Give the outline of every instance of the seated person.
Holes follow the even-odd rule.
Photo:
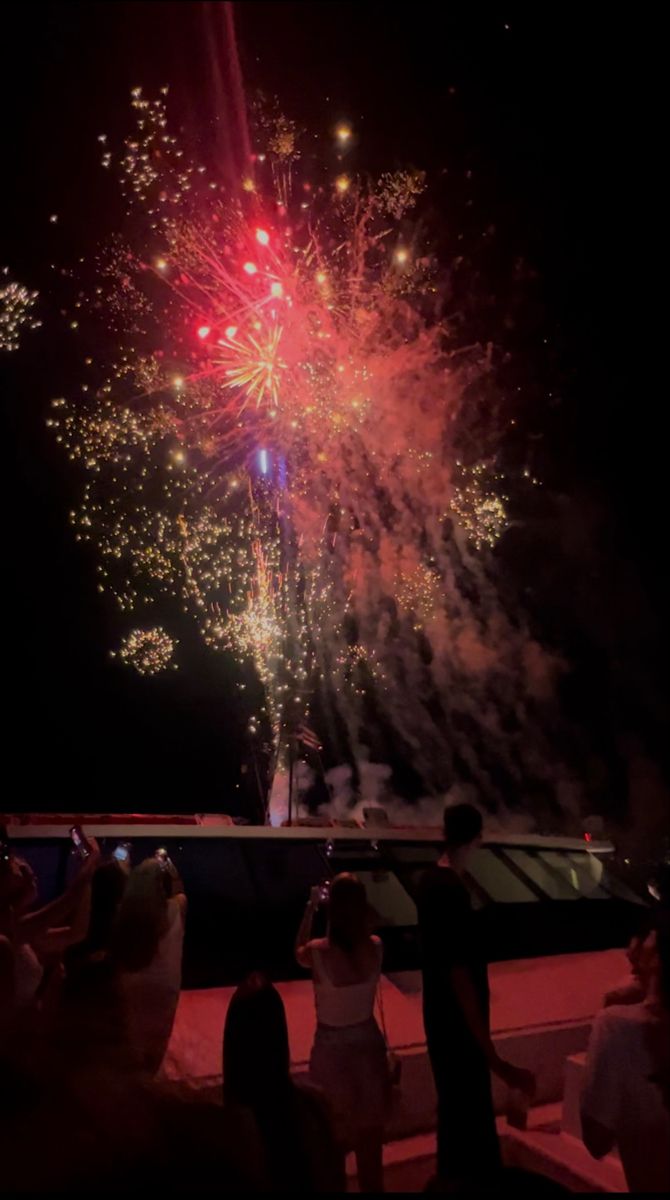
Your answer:
[[[583,1140],[588,1150],[595,1158],[601,1158],[614,1148],[618,1148],[630,1192],[670,1192],[670,988],[670,936],[665,913],[663,922],[658,920],[647,994],[642,1003],[610,1006],[599,1012],[594,1023],[588,1048],[585,1083],[581,1104]]]
[[[644,915],[636,934],[632,939],[626,952],[630,967],[630,973],[614,988],[604,995],[603,1007],[625,1004],[637,1004],[644,1000],[649,985],[655,952],[655,942],[656,938],[654,926],[656,914],[670,909],[670,863],[664,862],[658,866],[647,888],[654,903],[653,908]]]
[[[11,849],[0,865],[0,1023],[8,1045],[48,1036],[48,1026],[57,1003],[62,979],[62,958],[67,949],[83,939],[89,923],[91,880],[101,858],[95,839],[89,839],[91,854],[81,866],[74,881],[59,898],[35,909],[38,894],[36,878],[28,863]]]

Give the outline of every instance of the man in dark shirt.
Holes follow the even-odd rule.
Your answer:
[[[481,843],[482,817],[472,805],[462,804],[446,808],[444,816],[445,850],[436,864],[425,871],[419,885],[417,901],[422,954],[424,1020],[428,1049],[438,1096],[438,1174],[445,1179],[454,1180],[495,1172],[501,1165],[492,1099],[490,1074],[492,1070],[510,1086],[532,1093],[535,1084],[532,1074],[501,1060],[494,1048],[490,1034],[488,974],[469,895],[462,879],[469,854]]]

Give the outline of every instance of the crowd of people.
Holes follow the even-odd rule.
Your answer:
[[[227,1009],[222,1048],[223,1089],[219,1104],[178,1097],[163,1085],[160,1072],[174,1024],[179,996],[187,899],[178,871],[163,851],[131,869],[129,861],[104,858],[91,837],[75,879],[58,900],[39,906],[35,875],[10,846],[0,860],[0,1191],[103,1190],[151,1181],[154,1187],[225,1191],[345,1192],[345,1156],[354,1153],[360,1191],[384,1191],[382,1152],[400,1069],[386,1038],[382,991],[383,945],[375,933],[364,885],[353,874],[338,874],[327,889],[313,888],[295,942],[296,963],[312,976],[317,1023],[307,1085],[293,1081],[284,1001],[266,974],[255,972],[239,985]],[[468,804],[445,810],[443,853],[421,878],[416,898],[422,954],[424,1019],[428,1051],[437,1093],[437,1174],[429,1189],[476,1195],[507,1190],[551,1194],[550,1182],[518,1173],[505,1182],[492,1099],[492,1073],[530,1102],[536,1086],[532,1073],[501,1058],[490,1035],[488,973],[464,876],[469,857],[482,838],[482,816]],[[632,976],[609,996],[595,1021],[588,1053],[582,1115],[585,1145],[598,1158],[617,1146],[631,1190],[670,1190],[670,1174],[662,1152],[670,1131],[670,1021],[668,869],[659,874],[652,917],[629,950]],[[325,937],[313,937],[315,914],[325,903],[329,920]]]

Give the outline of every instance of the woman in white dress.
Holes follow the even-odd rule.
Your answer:
[[[119,970],[119,985],[131,1047],[138,1069],[152,1076],[158,1072],[166,1052],[174,1023],[181,988],[183,943],[187,901],[180,878],[170,862],[155,858],[146,860],[131,872],[119,911],[112,945],[113,957]]]
[[[310,1080],[323,1091],[332,1111],[336,1136],[343,1151],[355,1151],[360,1191],[381,1192],[383,1188],[382,1151],[390,1098],[390,1085],[385,1042],[374,1016],[375,999],[380,981],[383,949],[380,939],[370,934],[368,905],[364,885],[353,874],[338,874],[330,888],[327,937],[311,940],[313,918],[319,902],[319,888],[313,889],[296,941],[296,960],[312,972],[317,1016],[317,1028],[310,1064]]]

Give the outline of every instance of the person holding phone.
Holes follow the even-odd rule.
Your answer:
[[[34,907],[38,897],[37,880],[29,864],[8,846],[0,873],[0,935],[5,939],[4,960],[7,965],[11,956],[11,1007],[18,1012],[36,1005],[46,1011],[54,999],[62,957],[67,948],[85,937],[90,915],[90,886],[93,875],[100,861],[100,853],[96,840],[87,838],[87,854],[74,880],[61,897],[39,908]],[[7,1001],[10,990],[10,983],[7,978],[2,988]]]
[[[182,959],[187,900],[179,874],[164,850],[131,870],[120,906],[112,941],[112,956],[119,970],[119,984],[129,1036],[138,1068],[152,1077],[158,1072],[167,1049],[174,1023],[181,986]]]
[[[114,850],[112,856],[113,860],[123,869],[126,874],[129,874],[131,867],[131,843],[127,842],[121,842]]]
[[[360,1190],[383,1192],[382,1148],[391,1093],[385,1041],[373,1014],[381,973],[383,950],[381,940],[370,932],[370,912],[364,885],[356,876],[344,872],[333,879],[328,898],[328,930],[326,938],[311,939],[314,916],[324,897],[323,888],[314,887],[296,939],[295,953],[298,964],[312,972],[317,1016],[317,1029],[310,1062],[310,1080],[322,1090],[333,1112],[335,1134],[342,1151],[355,1151]]]

